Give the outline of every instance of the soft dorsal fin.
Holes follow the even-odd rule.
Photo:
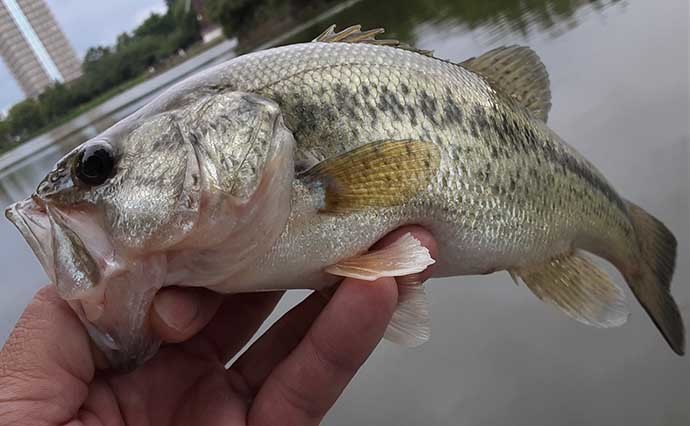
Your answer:
[[[545,67],[536,53],[528,47],[522,46],[504,46],[492,50],[478,57],[469,59],[459,64],[483,76],[497,89],[512,97],[531,112],[534,116],[546,122],[551,105],[551,95],[548,74]]]
[[[433,57],[433,52],[428,50],[418,49],[403,43],[397,40],[388,39],[378,40],[376,36],[385,32],[384,28],[379,28],[363,31],[361,29],[361,25],[354,25],[335,33],[335,24],[329,27],[311,42],[328,42],[359,43],[364,43],[385,46],[389,46],[412,51],[422,54],[426,56]]]

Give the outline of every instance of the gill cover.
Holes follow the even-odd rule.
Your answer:
[[[294,138],[284,123],[280,109],[275,102],[253,94],[238,92],[226,92],[192,105],[189,109],[195,121],[189,125],[189,133],[197,153],[201,176],[202,208],[193,234],[179,245],[177,251],[169,257],[169,272],[166,284],[210,287],[223,292],[219,284],[231,277],[235,277],[255,259],[268,250],[282,232],[289,216],[292,183],[294,178]]]

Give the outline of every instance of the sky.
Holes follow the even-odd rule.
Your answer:
[[[163,0],[126,0],[110,1],[74,0],[45,0],[63,31],[81,59],[89,47],[100,45],[113,45],[117,36],[124,31],[130,31],[140,24],[153,12],[165,12],[165,4]],[[25,97],[4,62],[0,61],[0,111],[3,111]]]

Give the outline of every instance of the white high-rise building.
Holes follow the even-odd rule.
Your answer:
[[[55,82],[67,82],[81,76],[80,62],[49,9],[43,0],[0,0],[0,54],[25,94],[29,96],[37,96],[45,88]]]

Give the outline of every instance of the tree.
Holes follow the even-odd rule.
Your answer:
[[[68,111],[72,109],[75,105],[73,101],[73,92],[63,84],[57,83],[47,89],[38,97],[41,114],[45,121],[50,121],[58,119]]]
[[[191,7],[187,9],[187,2],[183,0],[174,1],[173,6],[169,9],[168,14],[172,17],[176,30],[171,41],[175,44],[175,51],[181,48],[186,48],[197,41],[201,40],[200,27],[198,19],[195,10]]]
[[[246,27],[252,24],[252,16],[256,9],[266,2],[266,0],[206,0],[204,6],[211,21],[220,24],[226,37],[235,37]]]
[[[42,117],[40,106],[37,100],[29,98],[13,106],[10,110],[8,115],[11,135],[17,139],[25,139],[44,126],[45,122],[43,115]]]
[[[110,48],[101,46],[95,46],[97,47],[92,47],[87,50],[84,60],[82,64],[82,69],[84,73],[93,72],[99,62],[105,57],[111,53]]]
[[[9,122],[6,120],[0,120],[0,151],[3,151],[11,147],[13,141],[11,135]]]
[[[142,38],[148,36],[165,36],[175,32],[175,22],[170,11],[173,9],[169,9],[165,15],[161,15],[153,13],[137,28],[133,32],[135,38]]]
[[[124,48],[131,43],[134,38],[127,33],[128,32],[124,32],[120,34],[119,34],[116,39],[116,45],[115,49],[116,51],[120,50]]]

